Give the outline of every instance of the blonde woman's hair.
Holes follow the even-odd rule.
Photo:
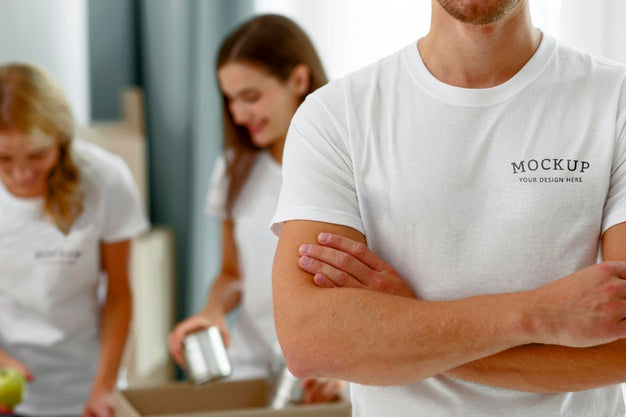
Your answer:
[[[83,212],[84,191],[81,182],[79,170],[72,158],[70,151],[70,146],[74,133],[74,120],[69,106],[61,90],[43,70],[33,65],[22,63],[14,63],[0,66],[0,131],[7,133],[20,133],[29,135],[38,130],[50,136],[59,147],[59,160],[47,178],[47,189],[45,197],[44,214],[61,232],[67,234],[75,222]]]

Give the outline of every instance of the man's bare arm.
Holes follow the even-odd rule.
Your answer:
[[[457,378],[494,386],[522,391],[548,393],[565,392],[586,390],[619,383],[626,381],[626,343],[623,339],[612,343],[588,348],[571,348],[553,345],[528,345],[512,349],[465,365],[445,373]]]
[[[540,291],[480,296],[451,301],[429,302],[355,288],[318,288],[309,274],[298,268],[298,247],[303,243],[315,243],[316,237],[322,231],[336,233],[361,242],[365,240],[363,235],[347,227],[308,221],[290,221],[283,226],[276,255],[273,275],[275,317],[279,338],[289,367],[297,376],[321,376],[338,378],[366,384],[393,385],[413,382],[518,346],[533,343],[557,343],[575,346],[590,346],[610,342],[626,334],[626,325],[616,318],[626,316],[626,303],[614,302],[617,311],[607,311],[605,304],[597,315],[589,314],[584,306],[609,297],[616,298],[615,292],[626,293],[626,286],[616,275],[626,275],[626,265],[604,265],[564,278]],[[565,292],[556,306],[554,296]]]
[[[583,390],[626,381],[626,341],[618,340],[616,342],[585,349],[560,346],[535,344],[517,347],[461,366],[445,373],[455,377],[494,386],[532,392],[558,392]],[[318,285],[327,288],[338,286],[348,286],[414,297],[393,268],[363,245],[333,235],[331,239],[309,249],[312,253],[300,259],[302,268],[313,274]],[[617,261],[626,259],[626,223],[609,229],[603,238],[604,259]],[[303,266],[302,261],[305,257],[309,259],[309,265]]]
[[[626,382],[626,340],[622,339],[612,343],[585,349],[577,349],[548,345],[533,345],[520,347],[491,356],[450,371],[449,374],[459,378],[506,388],[537,392],[561,392],[585,390],[618,383]],[[603,258],[607,261],[626,261],[626,222],[609,228],[602,237]]]

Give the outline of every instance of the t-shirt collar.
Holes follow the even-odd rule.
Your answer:
[[[556,39],[544,33],[541,42],[537,50],[531,58],[518,73],[504,83],[494,87],[473,89],[452,86],[437,79],[429,72],[420,55],[417,47],[417,43],[413,43],[404,49],[405,62],[412,77],[421,88],[430,95],[452,105],[478,107],[496,105],[514,96],[520,92],[539,76],[550,61],[556,49]]]

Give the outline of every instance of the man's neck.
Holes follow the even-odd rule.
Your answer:
[[[510,14],[495,23],[484,25],[475,25],[461,22],[448,14],[437,2],[433,0],[431,29],[429,33],[419,41],[418,48],[423,61],[430,72],[439,80],[450,85],[468,88],[487,88],[502,84],[512,77],[524,66],[537,50],[541,40],[541,32],[532,26],[529,9],[526,1],[522,1]]]

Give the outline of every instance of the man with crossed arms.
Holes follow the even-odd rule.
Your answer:
[[[397,53],[329,85],[308,97],[295,116],[288,136],[283,163],[283,187],[272,227],[280,236],[274,269],[274,304],[278,334],[289,368],[299,377],[334,377],[354,382],[351,390],[354,416],[584,416],[611,417],[625,414],[620,382],[626,380],[626,280],[626,126],[626,70],[622,66],[570,49],[532,26],[527,0],[433,0],[431,29],[428,35]],[[600,242],[604,263],[596,263]]]

